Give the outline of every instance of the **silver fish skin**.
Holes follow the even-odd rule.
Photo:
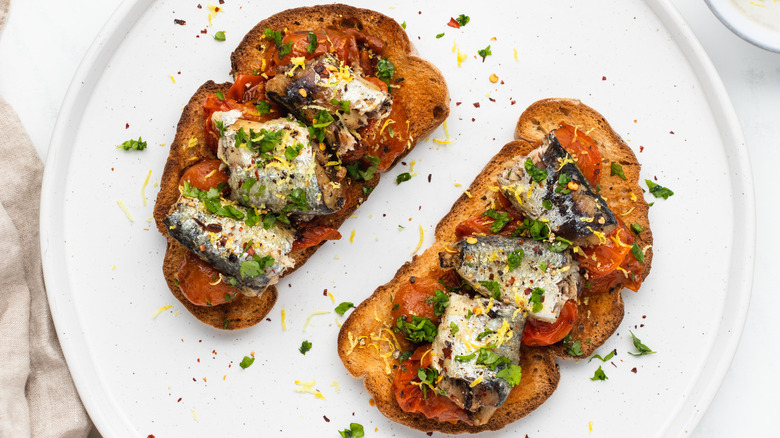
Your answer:
[[[266,83],[266,93],[269,98],[287,109],[299,119],[309,125],[313,124],[319,112],[325,110],[334,117],[335,121],[325,128],[325,139],[329,146],[341,156],[354,149],[357,143],[354,131],[367,125],[369,119],[379,119],[388,115],[391,111],[392,101],[391,95],[365,79],[361,73],[342,63],[329,53],[304,63],[302,59],[299,63],[279,67],[275,76]],[[340,104],[333,101],[348,102],[349,111],[345,111]]]
[[[432,365],[443,377],[437,385],[437,389],[445,391],[448,397],[461,407],[469,411],[475,424],[485,424],[495,410],[504,404],[511,390],[510,383],[496,375],[508,365],[500,365],[493,370],[482,364],[477,364],[480,348],[493,345],[492,352],[500,356],[508,358],[512,364],[519,365],[522,333],[525,325],[525,317],[522,311],[516,307],[480,297],[474,298],[458,294],[451,294],[450,303],[442,317],[437,336],[434,340],[431,353]],[[456,356],[467,357],[473,353],[475,357],[462,361],[456,360]],[[478,340],[476,339],[488,329],[491,333]],[[457,332],[451,327],[458,327]]]
[[[445,251],[440,253],[440,265],[444,268],[452,268],[480,294],[490,298],[494,294],[484,282],[496,282],[500,291],[500,301],[517,307],[528,313],[528,317],[546,322],[556,321],[565,302],[576,297],[581,287],[582,282],[578,264],[573,258],[568,250],[561,253],[551,252],[545,243],[519,238],[495,235],[491,236],[470,237],[453,244],[454,252]],[[536,287],[543,290],[541,308],[534,312],[533,291]],[[511,253],[523,254],[519,266],[509,271],[509,257]]]
[[[181,195],[168,214],[163,220],[171,237],[226,276],[234,278],[245,295],[256,296],[263,292],[268,286],[275,284],[283,273],[294,266],[294,261],[289,256],[296,233],[290,228],[279,224],[267,230],[261,225],[250,227],[243,221],[215,215],[209,211],[200,199]],[[275,263],[261,275],[252,278],[241,275],[241,263],[254,260],[246,251],[250,242],[253,253],[260,257],[271,256]],[[235,207],[240,211],[246,216],[246,208]]]
[[[330,214],[340,210],[345,203],[341,185],[332,179],[333,174],[328,172],[317,159],[317,143],[311,142],[307,128],[296,121],[281,118],[261,123],[240,119],[240,111],[234,110],[227,112],[215,112],[211,118],[215,125],[221,124],[223,131],[219,140],[217,155],[227,166],[230,172],[228,182],[231,189],[231,199],[243,205],[277,213],[288,213],[312,215]],[[266,163],[260,153],[248,147],[246,142],[237,143],[237,136],[242,129],[246,137],[257,138],[264,130],[272,133],[281,132],[281,140],[271,153],[272,159]],[[301,189],[305,195],[306,208],[299,208],[300,204],[293,203],[289,197]],[[300,148],[299,152],[291,161],[284,155],[287,147]]]
[[[597,245],[604,242],[604,235],[612,231],[617,225],[617,219],[603,198],[598,195],[560,143],[555,135],[551,133],[545,136],[541,146],[533,151],[527,156],[519,156],[512,160],[498,179],[499,188],[517,210],[523,212],[532,219],[546,221],[552,232],[581,246]],[[537,169],[544,169],[548,172],[546,179],[540,183],[533,180],[526,170],[525,163],[529,158]],[[557,192],[559,178],[563,173],[579,186],[577,190],[565,190],[566,194]],[[544,206],[544,201],[550,201],[553,207],[548,211]]]

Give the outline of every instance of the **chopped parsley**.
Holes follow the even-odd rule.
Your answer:
[[[215,125],[219,133],[220,138],[221,137],[225,135],[224,134],[225,129],[223,121],[220,120],[215,122]]]
[[[254,357],[244,356],[244,357],[240,363],[241,369],[245,369],[252,365],[255,359]]]
[[[473,353],[466,355],[456,355],[454,358],[455,361],[460,362],[465,362],[469,361],[475,357],[476,357],[477,353],[473,352]]]
[[[491,334],[495,333],[493,330],[487,329],[477,335],[476,340],[479,341],[483,339]]]
[[[405,172],[400,174],[396,177],[396,184],[398,185],[402,183],[402,182],[409,181],[412,177],[410,173],[409,172]]]
[[[401,23],[401,27],[404,29],[406,29],[407,26],[405,21]]]
[[[652,354],[657,353],[652,350],[641,342],[642,341],[638,338],[630,331],[632,338],[633,346],[638,349],[638,353],[634,353],[630,352],[628,353],[634,356],[640,356],[648,354]]]
[[[355,307],[353,303],[351,302],[342,302],[333,310],[340,315],[344,315],[345,312],[350,309]]]
[[[364,186],[363,185],[362,190],[365,196],[367,196],[372,192],[374,188],[372,187]]]
[[[650,180],[645,180],[650,192],[654,197],[659,198],[667,199],[675,193],[673,191],[667,188],[657,184]]]
[[[201,190],[191,185],[185,180],[182,191],[183,196],[199,199],[208,211],[218,216],[227,217],[239,220],[243,220],[245,216],[239,209],[231,205],[223,205],[221,201],[219,188],[212,188],[208,190]]]
[[[501,295],[501,289],[499,284],[495,281],[479,281],[479,284],[486,288],[487,290],[491,292],[491,296],[495,299],[499,299]]]
[[[631,246],[630,252],[639,262],[644,263],[645,259],[644,254],[642,250],[637,244],[635,241]]]
[[[541,261],[543,262],[539,263],[538,268],[540,271],[545,272],[547,269],[548,265],[546,261]]]
[[[321,110],[315,115],[314,122],[308,129],[311,137],[315,138],[320,142],[324,141],[325,132],[324,128],[328,126],[334,122],[334,118],[330,113],[325,110]]]
[[[409,359],[413,354],[414,352],[411,350],[408,350],[404,351],[400,354],[398,359],[399,363],[402,363]]]
[[[567,249],[573,242],[559,236],[556,236],[555,241],[549,245],[549,249],[553,252],[560,253]]]
[[[509,383],[510,387],[514,387],[520,383],[522,375],[522,370],[521,366],[513,364],[509,364],[507,367],[499,371],[496,376],[505,380]]]
[[[626,178],[622,167],[620,164],[615,162],[611,162],[610,169],[611,167],[611,176],[617,176],[624,180],[625,182]]]
[[[240,274],[242,278],[255,278],[264,274],[266,270],[274,265],[275,261],[273,257],[269,256],[261,257],[257,255],[254,255],[252,260],[248,260],[241,262],[240,269]]]
[[[588,362],[592,361],[594,358],[597,359],[601,360],[602,362],[606,362],[613,358],[616,354],[616,350],[613,349],[610,353],[603,357],[597,354],[595,354],[590,358]]]
[[[442,315],[449,304],[450,303],[449,296],[441,290],[436,289],[433,296],[430,296],[425,299],[425,304],[433,304],[434,314],[438,316]]]
[[[439,33],[441,34],[437,34],[436,37],[438,39],[442,38],[445,34],[446,33]]]
[[[427,368],[418,368],[417,372],[417,376],[423,384],[419,386],[423,394],[423,398],[426,399],[427,397],[427,389],[429,386],[432,390],[438,379],[438,372],[433,368],[429,367]]]
[[[599,368],[595,371],[594,376],[589,380],[596,381],[603,381],[608,379],[608,378],[602,369],[600,365]]]
[[[225,41],[226,39],[225,34],[223,31],[219,31],[214,34],[214,39],[218,41]]]
[[[567,194],[571,193],[567,187],[568,183],[572,181],[571,177],[565,173],[560,173],[555,190],[556,193]]]
[[[454,335],[459,332],[459,328],[455,322],[450,322],[450,330],[452,335]]]
[[[643,227],[637,223],[633,223],[635,224],[631,224],[630,227],[631,231],[635,234],[638,235],[643,231]]]
[[[308,32],[307,39],[309,43],[307,47],[307,51],[310,53],[315,53],[313,52],[317,49],[318,45],[317,35],[313,32]]]
[[[507,212],[497,212],[492,209],[488,209],[483,215],[494,219],[494,221],[490,228],[490,232],[496,233],[500,232],[511,220]]]
[[[300,143],[296,143],[294,146],[290,146],[286,147],[284,154],[285,158],[289,161],[293,161],[300,153],[304,146]]]
[[[548,175],[548,174],[546,169],[538,169],[530,158],[525,160],[524,166],[525,170],[528,175],[531,176],[532,180],[538,183],[546,180]]]
[[[507,259],[507,271],[511,271],[519,267],[524,256],[524,250],[521,248],[510,252]]]
[[[427,342],[432,343],[438,331],[437,326],[428,318],[411,315],[412,322],[406,322],[405,318],[403,315],[397,318],[396,330],[401,331],[408,340],[415,343]]]
[[[389,88],[390,83],[390,79],[394,76],[395,70],[395,65],[390,61],[386,58],[379,57],[377,64],[377,77],[388,85]]]
[[[539,241],[545,240],[549,237],[550,231],[549,225],[544,222],[537,220],[524,219],[523,223],[515,229],[515,230],[512,234],[513,237],[518,237],[524,234],[529,236],[533,239]]]
[[[288,42],[288,43],[280,45],[278,48],[279,49],[278,56],[278,57],[281,61],[284,57],[292,52],[292,42]]]
[[[350,113],[350,107],[351,101],[347,100],[339,100],[335,98],[331,100],[331,104],[335,105],[340,107],[342,112],[349,115]]]
[[[147,143],[139,136],[138,140],[128,140],[117,146],[116,147],[117,149],[121,149],[126,151],[131,150],[136,150],[140,151],[145,149],[147,147]]]
[[[483,63],[487,56],[492,55],[492,54],[490,46],[489,44],[485,49],[478,50],[478,55],[483,58]]]
[[[282,42],[282,38],[281,31],[275,31],[267,27],[264,31],[264,36],[274,41],[277,47],[281,46]]]
[[[488,366],[491,370],[495,370],[499,366],[505,364],[510,364],[511,362],[509,358],[501,356],[495,353],[491,349],[485,348],[479,349],[479,354],[476,361],[476,364],[480,364]]]
[[[359,163],[354,163],[352,164],[348,164],[345,166],[349,175],[355,180],[359,181],[360,180],[367,182],[371,180],[379,169],[375,166],[377,165],[372,165],[362,171]],[[371,160],[372,163],[375,160]]]
[[[303,355],[304,355],[309,351],[310,351],[312,347],[312,343],[305,339],[302,343],[300,349],[299,347],[299,352]]]
[[[572,342],[572,337],[570,333],[563,338],[562,342],[566,353],[572,356],[578,357],[583,355],[581,348],[581,341],[579,340]]]
[[[349,428],[339,432],[342,438],[363,438],[365,435],[363,426],[357,423],[350,423]]]
[[[547,210],[551,210],[553,206],[552,202],[549,200],[544,200],[542,203],[543,208],[544,208]]]
[[[269,102],[265,102],[265,101],[260,100],[256,102],[255,106],[258,111],[261,115],[269,114],[271,111],[271,105]]]
[[[466,14],[460,14],[455,20],[460,26],[464,26],[469,23],[470,19],[470,17],[465,15]]]
[[[284,207],[283,211],[288,212],[294,209],[300,211],[309,211],[309,206],[306,199],[306,194],[304,190],[300,188],[296,188],[286,195],[286,197],[291,203]]]
[[[536,286],[532,291],[529,300],[530,303],[533,303],[532,309],[531,309],[533,313],[537,313],[543,309],[542,301],[545,290]]]
[[[224,101],[225,99],[223,92],[221,90],[217,90],[216,93],[215,93],[218,99]]]

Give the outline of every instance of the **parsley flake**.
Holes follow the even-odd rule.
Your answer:
[[[225,34],[223,31],[219,31],[214,34],[214,39],[218,41],[225,41],[226,39]]]
[[[240,363],[241,369],[245,369],[252,365],[255,360],[255,358],[254,357],[244,356],[244,357]]]
[[[610,169],[611,167],[611,171],[610,175],[613,176],[617,176],[624,180],[625,182],[626,178],[622,167],[619,163],[613,162],[611,162]]]
[[[616,350],[613,349],[610,353],[603,357],[597,354],[595,354],[587,361],[590,362],[595,358],[601,360],[602,362],[606,362],[613,358],[616,354]]]
[[[313,52],[317,49],[318,45],[317,35],[313,32],[308,32],[307,39],[309,43],[307,47],[307,51],[310,53],[315,53]]]
[[[507,261],[507,271],[511,271],[519,267],[524,256],[524,250],[521,248],[511,252],[508,256]]]
[[[340,315],[344,315],[345,312],[350,309],[355,307],[353,303],[351,302],[342,302],[333,310]]]
[[[216,93],[215,93],[218,99],[224,101],[225,99],[223,92],[221,90],[217,90]]]
[[[470,17],[465,15],[466,14],[460,14],[455,20],[460,26],[464,26],[470,22]]]
[[[389,88],[390,83],[390,79],[394,76],[395,70],[395,65],[390,61],[386,58],[379,57],[377,64],[377,77],[388,85]]]
[[[425,299],[425,304],[433,304],[434,314],[438,316],[442,315],[450,303],[449,296],[441,290],[436,289],[433,296],[430,296]]]
[[[608,378],[602,369],[600,365],[599,368],[595,371],[594,376],[589,380],[596,381],[601,381],[608,380]]]
[[[483,63],[487,56],[493,55],[492,54],[490,46],[489,44],[485,49],[478,50],[478,55],[483,58]]]
[[[312,347],[312,343],[305,339],[302,343],[300,349],[299,347],[299,352],[303,355],[304,355],[309,351],[310,351]]]
[[[459,332],[459,328],[455,322],[450,322],[450,330],[452,335],[454,335]]]
[[[446,33],[439,33],[441,34],[437,34],[436,37],[438,39],[442,38],[445,34]]]
[[[635,241],[631,246],[630,252],[639,262],[644,263],[645,259],[644,254],[642,250],[637,244]]]
[[[643,231],[643,227],[637,223],[633,223],[635,224],[631,224],[630,227],[631,231],[637,235],[638,235]]]
[[[667,199],[675,193],[671,190],[658,184],[657,184],[650,180],[645,180],[651,194],[656,198],[660,198]]]
[[[494,299],[499,299],[501,295],[501,289],[499,284],[495,281],[479,281],[480,286],[481,285],[489,291]]]
[[[638,338],[630,331],[632,338],[633,346],[638,349],[638,353],[634,353],[630,352],[628,353],[634,356],[640,356],[648,354],[652,354],[657,353],[652,350],[641,342],[642,341]]]
[[[499,233],[511,220],[507,212],[497,212],[493,209],[489,209],[489,210],[482,214],[495,220],[494,221],[489,230],[494,233]]]
[[[509,364],[507,367],[499,371],[496,376],[505,380],[509,383],[510,387],[514,387],[520,383],[522,375],[522,370],[521,366],[513,364]]]
[[[357,423],[350,423],[349,429],[344,430],[339,432],[342,438],[363,438],[365,435],[363,426]]]
[[[117,149],[122,149],[126,151],[131,150],[136,150],[140,151],[145,149],[147,147],[147,143],[139,136],[138,140],[128,140],[124,142],[120,145],[116,146]]]
[[[527,158],[524,164],[524,167],[526,172],[532,179],[538,183],[546,180],[548,175],[547,170],[545,169],[538,169],[530,158]]]
[[[402,182],[409,181],[412,177],[410,173],[409,172],[405,172],[400,174],[396,177],[396,184],[398,185],[402,183]]]

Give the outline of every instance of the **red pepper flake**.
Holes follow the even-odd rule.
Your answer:
[[[271,319],[270,318],[266,318],[267,321],[271,322]]]
[[[224,0],[219,0],[219,4],[224,4]]]
[[[510,100],[510,104],[513,105],[517,104],[516,103],[516,101],[514,100]]]
[[[502,85],[504,85],[505,84],[503,80],[501,80],[500,83]]]
[[[631,369],[631,372],[636,374],[637,372],[637,368],[635,367]]]
[[[456,102],[456,106],[460,106],[462,102]]]
[[[182,398],[180,397],[177,401],[177,402],[181,402]]]
[[[202,9],[202,5],[200,4],[198,4],[197,7],[198,9]]]
[[[451,18],[449,22],[448,21],[447,26],[454,28],[458,29],[462,26],[453,18]]]
[[[657,176],[655,176],[653,177],[656,182],[658,180],[657,177]]]
[[[156,437],[152,434],[150,434],[146,437],[149,438],[154,438]]]
[[[200,363],[200,358],[197,358],[197,362]]]
[[[207,28],[206,30],[205,28],[199,32],[202,34],[207,34],[208,30],[207,32]]]
[[[196,35],[196,38],[200,38],[200,35]]]
[[[493,98],[489,97],[488,99],[492,102],[496,102],[497,101]]]
[[[473,102],[473,106],[476,108],[480,108],[480,104],[479,102],[475,102],[474,104]]]
[[[323,296],[327,296],[328,290],[326,289],[324,289],[323,294]]]
[[[431,436],[433,435],[433,432],[427,432],[426,435]]]
[[[327,422],[330,422],[330,420],[327,416],[323,415],[323,419]]]
[[[126,123],[126,129],[129,129],[129,125],[130,127],[129,123]]]
[[[471,121],[474,122],[475,122],[475,118],[472,118]]]
[[[178,19],[174,19],[174,24],[183,26],[186,25],[186,21],[184,20]]]
[[[427,179],[430,184],[432,178],[432,174],[429,174]]]
[[[674,131],[671,131],[668,133],[674,135],[675,134]]]
[[[195,382],[197,381],[195,378],[191,379]]]
[[[643,152],[644,148],[645,147],[640,145],[640,153]]]
[[[602,76],[602,81],[606,81],[607,80],[606,76]]]
[[[215,7],[214,10],[215,14],[216,12],[220,12],[221,10],[221,8],[219,7]]]
[[[646,319],[646,315],[642,315],[642,319]]]
[[[181,75],[181,71],[178,71],[177,74],[180,75]]]

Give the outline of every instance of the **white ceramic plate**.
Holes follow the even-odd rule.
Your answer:
[[[735,114],[713,67],[679,15],[666,1],[528,2],[510,7],[461,1],[434,6],[417,2],[370,3],[402,23],[420,52],[444,72],[452,97],[448,147],[425,140],[384,179],[369,201],[342,228],[343,240],[325,245],[303,268],[280,283],[280,298],[268,321],[239,332],[222,332],[199,323],[171,296],[160,273],[165,241],[148,222],[162,171],[180,111],[196,88],[207,79],[228,80],[230,52],[254,23],[282,9],[282,5],[233,0],[225,3],[207,33],[207,3],[139,0],[124,2],[105,26],[75,76],[56,125],[47,163],[42,202],[42,244],[46,282],[57,331],[80,395],[97,427],[105,436],[226,436],[251,435],[332,436],[352,422],[362,423],[371,436],[425,436],[385,419],[370,402],[361,382],[348,376],[336,354],[337,315],[314,315],[306,331],[303,326],[311,313],[335,308],[324,289],[340,301],[360,302],[410,258],[424,228],[423,248],[431,244],[434,226],[491,156],[512,138],[514,123],[524,108],[540,97],[575,97],[602,112],[635,151],[643,166],[642,175],[676,191],[670,200],[657,200],[650,213],[655,239],[653,272],[638,294],[626,292],[626,315],[622,325],[600,353],[616,348],[619,355],[604,367],[609,381],[590,381],[598,363],[561,361],[561,384],[552,397],[535,412],[494,435],[550,437],[572,434],[598,436],[684,436],[692,431],[714,395],[736,349],[749,300],[754,242],[753,192],[747,155]],[[632,358],[629,328],[658,354]],[[144,152],[115,150],[114,145],[141,135],[150,145]],[[294,380],[315,381],[325,400],[295,390]],[[460,31],[446,26],[450,16],[469,14],[472,21]],[[411,170],[417,176],[396,187],[395,174]],[[244,371],[237,364],[253,351],[257,361]],[[458,68],[453,43],[470,56]],[[483,62],[474,55],[489,44],[493,54]],[[304,357],[297,350],[305,338],[314,348]],[[132,224],[116,204],[121,199],[135,219]],[[141,187],[150,169],[151,177],[143,204]],[[226,31],[226,43],[211,38],[218,29]],[[493,84],[487,78],[494,72],[504,83]],[[281,329],[281,310],[285,309],[287,330]],[[186,19],[186,26],[174,25],[173,19]],[[446,138],[441,127],[432,138]],[[173,305],[154,318],[156,309]]]
[[[745,40],[759,47],[776,52],[780,52],[780,4],[775,0],[706,0],[707,4],[720,21],[736,34]]]

